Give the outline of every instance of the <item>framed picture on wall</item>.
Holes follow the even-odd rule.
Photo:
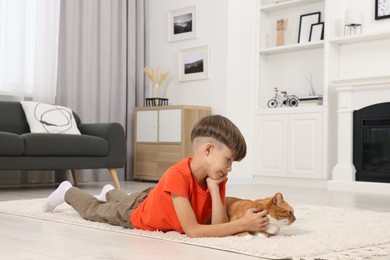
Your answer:
[[[315,12],[313,13],[305,14],[300,16],[300,20],[298,38],[298,43],[302,43],[309,42],[310,40],[310,35],[311,25],[314,24],[320,23],[321,13],[319,12]]]
[[[192,6],[186,7],[169,11],[168,14],[168,41],[170,42],[189,39],[197,38],[198,30],[198,17],[197,4]]]
[[[375,19],[377,20],[381,19],[390,18],[390,0],[375,0]]]
[[[201,46],[199,47],[189,48],[180,50],[178,59],[179,69],[178,68],[179,74],[179,81],[184,81],[204,79],[209,78],[209,46]]]
[[[311,25],[309,41],[312,42],[323,40],[324,36],[324,22],[319,22],[321,23],[316,23]]]

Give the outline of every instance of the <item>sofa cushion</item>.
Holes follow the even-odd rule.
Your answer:
[[[109,144],[107,140],[103,138],[87,135],[52,134],[29,133],[21,135],[24,140],[24,155],[27,156],[106,156],[109,151]]]
[[[21,103],[27,119],[31,132],[32,133],[45,133],[68,134],[74,134],[79,135],[81,134],[77,127],[77,124],[71,109],[63,106],[49,104],[29,101],[22,101]]]
[[[20,102],[16,102],[0,101],[0,132],[8,132],[17,134],[21,134],[30,132],[28,124],[22,107]]]
[[[24,142],[22,138],[19,135],[11,133],[5,132],[0,132],[0,156],[19,156],[23,154],[24,146]]]

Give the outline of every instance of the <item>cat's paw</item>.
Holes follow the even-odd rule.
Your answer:
[[[253,239],[253,236],[248,232],[241,232],[243,233],[238,233],[237,236],[245,238],[245,240],[249,240]]]
[[[244,237],[244,239],[248,241],[254,239],[254,236],[249,233],[247,233]]]
[[[268,238],[274,235],[266,232],[258,232],[257,235],[259,237],[263,237],[264,239],[264,237]]]
[[[270,234],[274,234],[278,233],[280,228],[273,225],[268,225],[266,230],[264,231]]]

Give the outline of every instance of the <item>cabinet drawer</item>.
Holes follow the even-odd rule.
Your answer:
[[[141,144],[137,144],[136,147],[135,151],[135,156],[136,160],[134,170],[134,176],[135,178],[146,179],[154,179],[158,176],[157,175],[156,173],[158,168],[157,159],[158,148],[157,145]]]
[[[158,160],[158,172],[159,176],[160,176],[165,173],[166,170],[175,163],[183,159],[182,145],[159,145]]]

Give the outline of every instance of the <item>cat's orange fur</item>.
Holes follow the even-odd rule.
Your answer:
[[[230,221],[236,220],[244,216],[247,210],[251,208],[257,208],[260,210],[267,210],[268,214],[269,222],[266,231],[260,232],[268,237],[269,237],[277,233],[280,227],[292,224],[295,220],[294,211],[292,207],[285,201],[281,193],[276,193],[273,197],[263,198],[265,199],[251,200],[228,197],[226,199],[226,205],[227,211]],[[243,236],[244,235],[249,235],[249,232],[238,233],[237,235]],[[256,233],[250,232],[253,236]]]

